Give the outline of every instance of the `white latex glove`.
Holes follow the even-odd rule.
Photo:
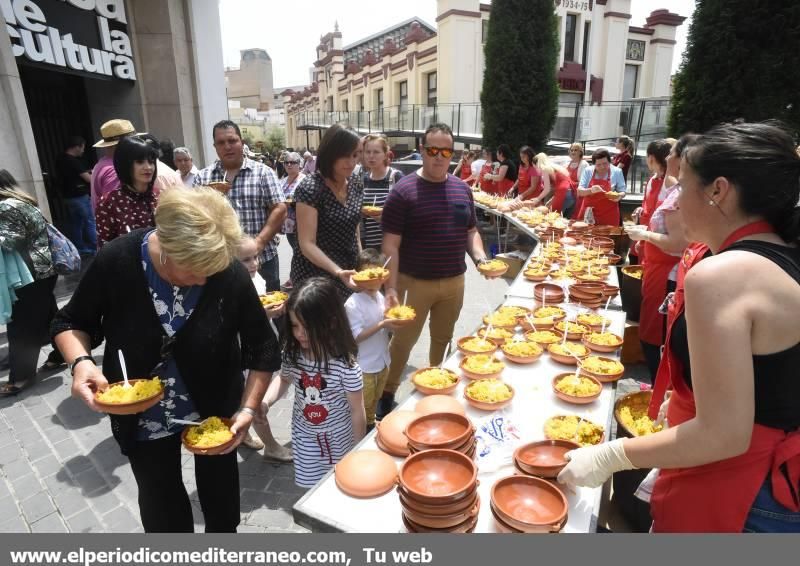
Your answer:
[[[559,474],[557,478],[557,482],[573,486],[589,487],[593,488],[601,486],[613,473],[624,470],[637,469],[627,457],[622,444],[623,439],[616,440],[567,452],[565,456],[569,463]]]
[[[665,430],[669,427],[667,419],[667,412],[672,392],[671,390],[667,390],[665,394],[664,400],[661,405],[659,409],[657,417],[655,421],[655,425],[662,425]]]

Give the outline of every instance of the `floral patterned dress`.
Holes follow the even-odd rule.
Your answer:
[[[170,419],[198,420],[200,416],[193,403],[174,359],[170,356],[158,367],[162,368],[155,373],[160,377],[164,385],[164,398],[160,403],[140,414],[138,422],[137,440],[144,441],[157,439],[180,433],[185,425],[172,424]],[[189,319],[202,293],[203,286],[195,286],[181,287],[173,286],[159,276],[153,264],[148,251],[148,238],[152,231],[144,235],[141,247],[141,259],[151,298],[162,327],[167,337],[172,338]]]

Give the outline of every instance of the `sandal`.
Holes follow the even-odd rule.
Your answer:
[[[16,385],[9,383],[4,383],[0,388],[0,397],[6,397],[15,396],[21,392],[22,388]]]

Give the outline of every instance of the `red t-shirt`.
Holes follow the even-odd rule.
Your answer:
[[[382,213],[382,226],[384,233],[396,234],[402,236],[399,254],[399,272],[421,279],[437,279],[458,276],[466,271],[465,257],[468,232],[476,226],[476,219],[472,192],[468,185],[453,175],[449,175],[444,182],[429,182],[414,172],[400,179],[389,194]]]

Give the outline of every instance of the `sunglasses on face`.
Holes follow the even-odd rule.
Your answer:
[[[454,154],[454,150],[451,148],[441,148],[433,146],[423,146],[428,156],[433,157],[440,155],[448,160]]]
[[[284,164],[287,165],[299,165],[299,161],[285,161]]]

